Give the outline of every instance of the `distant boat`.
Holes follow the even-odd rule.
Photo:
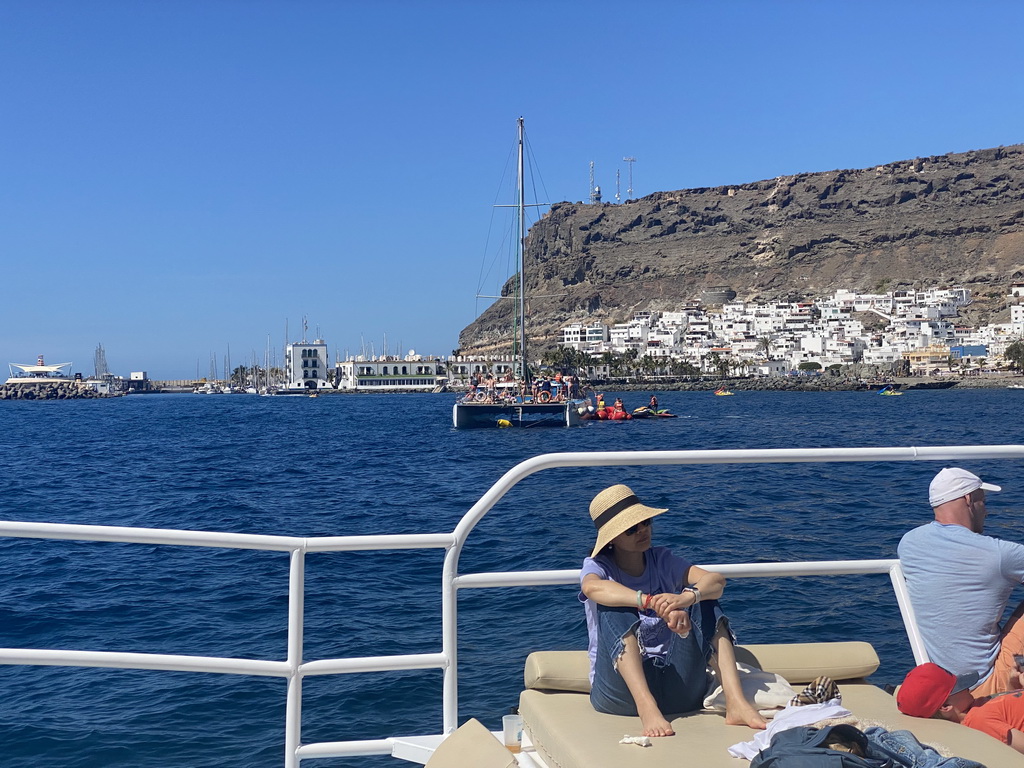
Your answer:
[[[517,302],[513,324],[513,353],[516,381],[497,382],[487,391],[475,392],[459,399],[453,406],[453,425],[458,429],[477,427],[533,426],[543,424],[573,426],[580,424],[582,414],[586,413],[590,404],[587,400],[568,398],[561,394],[553,398],[551,392],[543,392],[535,398],[531,394],[531,378],[527,363],[525,310],[524,247],[526,232],[525,216],[524,153],[524,121],[520,116],[518,124],[517,214],[516,251],[518,272],[515,279],[515,292],[512,299]]]
[[[714,391],[713,395],[720,396],[731,396],[735,394],[723,387]]]
[[[891,389],[888,385],[881,390],[876,394],[888,396],[898,396],[903,395],[904,392],[893,389]]]
[[[1015,384],[1011,385],[1008,385],[1007,389],[1024,389],[1024,385],[1020,384]]]

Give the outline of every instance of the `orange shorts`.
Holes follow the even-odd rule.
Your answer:
[[[1018,674],[1019,670],[1014,655],[1024,655],[1024,621],[1020,620],[1024,612],[1024,602],[1022,602],[1009,618],[1003,628],[1000,644],[1000,649],[995,662],[993,672],[988,678],[971,692],[976,697],[986,696],[1014,689],[1019,687],[1010,684],[1010,680]]]

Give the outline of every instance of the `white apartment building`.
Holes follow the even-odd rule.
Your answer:
[[[881,346],[868,346],[862,351],[861,362],[868,365],[886,365],[896,363],[902,359],[902,349],[891,345],[885,345]]]
[[[1013,329],[1013,333],[1024,338],[1024,304],[1015,304],[1010,307],[1010,323]]]
[[[641,348],[646,345],[651,326],[647,319],[635,319],[625,323],[613,325],[609,330],[609,341],[612,348],[618,350],[623,350],[635,348]]]
[[[562,329],[563,340],[562,345],[579,351],[593,349],[594,347],[610,340],[609,329],[605,324],[598,322],[593,322],[588,324],[577,323],[567,326]]]
[[[312,392],[331,389],[331,384],[328,380],[329,365],[327,344],[323,339],[317,339],[312,342],[304,341],[286,344],[284,370],[286,382],[284,386],[285,392]]]

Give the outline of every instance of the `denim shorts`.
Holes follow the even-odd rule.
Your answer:
[[[717,600],[705,600],[688,609],[693,629],[685,638],[672,632],[664,657],[642,657],[643,669],[651,692],[664,716],[701,709],[709,681],[707,665],[712,651],[711,641],[720,621],[727,620]],[[591,703],[597,711],[618,715],[637,716],[636,705],[626,683],[616,669],[616,663],[623,651],[624,637],[637,633],[640,623],[636,608],[610,607],[597,604],[597,651],[591,695]]]

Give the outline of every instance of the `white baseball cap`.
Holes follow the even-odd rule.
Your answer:
[[[981,489],[991,492],[999,492],[1001,487],[983,482],[977,475],[960,468],[943,468],[932,480],[929,487],[929,502],[932,507],[936,507],[949,501],[971,493],[976,490]]]

